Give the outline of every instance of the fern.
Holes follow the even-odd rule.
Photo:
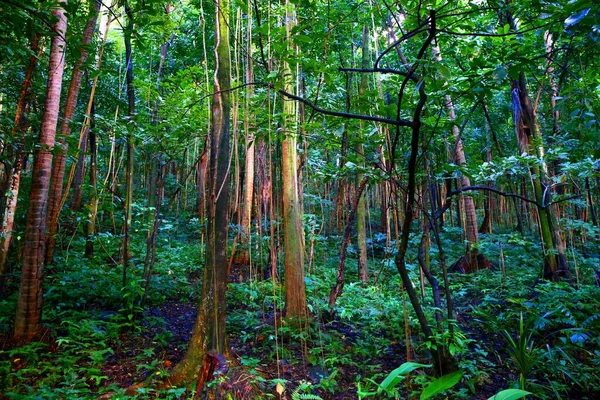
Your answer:
[[[291,396],[292,400],[323,400],[321,397],[313,394],[307,393],[300,393],[303,391],[308,388],[311,384],[304,382],[302,382],[294,391]]]
[[[586,328],[587,326],[595,321],[600,319],[600,313],[592,315],[585,320],[582,324],[581,326],[582,328]]]

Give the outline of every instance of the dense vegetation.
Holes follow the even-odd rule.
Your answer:
[[[111,3],[93,0],[0,0],[0,154],[0,399],[77,398],[123,398],[346,399],[350,398],[593,399],[600,397],[600,227],[596,210],[600,191],[600,46],[600,7],[592,1],[345,1],[115,0]]]

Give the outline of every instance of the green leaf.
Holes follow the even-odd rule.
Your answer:
[[[462,377],[465,371],[457,371],[443,376],[430,383],[421,394],[420,399],[425,400],[431,398],[436,395],[452,387],[458,383]]]
[[[487,400],[515,400],[520,399],[532,393],[523,390],[517,389],[508,389],[502,391],[491,397]]]
[[[428,368],[432,365],[427,365],[411,362],[406,362],[388,374],[388,375],[382,382],[379,386],[378,393],[379,394],[383,393],[382,392],[394,387],[397,384],[403,379],[405,375],[418,368]]]

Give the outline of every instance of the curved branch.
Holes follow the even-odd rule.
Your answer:
[[[401,43],[406,40],[420,33],[426,32],[430,29],[421,29],[425,26],[431,21],[428,17],[426,20],[421,23],[418,27],[411,31],[403,35],[379,55],[375,62],[375,67],[377,68],[382,58],[388,53],[394,49]]]
[[[467,186],[460,188],[458,188],[450,192],[447,197],[450,197],[461,193],[467,191],[475,191],[480,190],[489,191],[500,195],[504,197],[512,197],[520,199],[525,202],[533,204],[540,208],[546,208],[535,200],[528,198],[524,196],[513,193],[507,193],[492,187],[479,185],[473,185],[471,186]]]
[[[309,107],[315,111],[322,114],[327,115],[340,117],[361,120],[385,123],[395,126],[411,127],[414,123],[412,121],[405,119],[393,119],[375,116],[334,111],[324,109],[318,106],[306,99],[282,90],[277,90],[280,94],[290,99],[298,101]]]

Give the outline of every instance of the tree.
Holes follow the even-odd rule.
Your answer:
[[[358,259],[358,267],[359,279],[363,282],[368,282],[368,266],[367,243],[366,239],[367,215],[365,196],[361,195],[363,191],[357,189],[358,202],[356,211],[357,231]],[[369,58],[369,32],[368,27],[364,24],[362,39],[362,59],[361,68],[368,68]],[[368,88],[367,75],[363,73],[359,89],[359,95],[364,96]],[[358,145],[356,150],[359,155],[364,157],[364,147],[359,137]],[[363,179],[363,173],[358,173],[356,177],[356,184],[358,189]]]
[[[474,198],[467,195],[460,198],[462,215],[459,217],[463,220],[466,242],[466,254],[455,263],[455,268],[461,271],[469,273],[473,272],[486,265],[485,257],[479,253],[478,246],[478,229]],[[467,163],[460,131],[458,126],[455,123],[452,127],[452,138],[454,141],[454,155],[456,164],[462,167],[466,167]],[[455,109],[450,95],[445,95],[445,104],[450,120],[455,121],[456,117]],[[471,186],[470,178],[463,172],[460,176],[460,187],[467,187]],[[442,58],[439,44],[435,44],[432,48],[436,62],[441,62]]]
[[[229,2],[225,0],[218,0],[215,4],[215,75],[211,109],[212,113],[210,140],[209,171],[208,175],[206,264],[204,268],[202,284],[202,293],[195,325],[185,357],[175,368],[169,380],[170,385],[189,380],[198,376],[197,390],[201,390],[203,384],[212,378],[211,372],[228,352],[226,344],[225,326],[226,294],[228,274],[227,243],[228,245],[227,218],[229,198],[228,188],[229,184],[229,175],[228,170],[230,139],[230,87]]]
[[[32,76],[38,61],[40,45],[40,35],[36,33],[31,40],[30,48],[32,53],[25,75],[17,103],[15,120],[11,134],[12,138],[16,141],[14,155],[14,160],[9,178],[8,193],[6,197],[6,204],[2,221],[0,236],[0,298],[3,298],[5,276],[9,251],[12,239],[12,234],[14,226],[14,222],[21,182],[21,171],[24,165],[24,134],[28,124],[27,114],[30,108],[31,87],[32,83]]]
[[[298,163],[297,164],[296,109],[295,102],[289,99],[284,99],[282,113],[282,125],[281,130],[283,135],[282,146],[283,212],[284,269],[285,275],[285,313],[287,317],[303,320],[307,315],[307,309],[304,276],[304,260],[302,216],[299,199],[297,175]],[[286,0],[285,5],[286,37],[288,45],[288,52],[293,54],[296,50],[292,43],[292,32],[296,24],[296,16],[295,7],[290,1]],[[294,74],[290,67],[289,61],[284,59],[282,63],[282,70],[284,82],[283,90],[288,93],[294,93]]]
[[[45,264],[52,264],[54,254],[59,215],[63,201],[63,183],[66,164],[68,146],[67,139],[70,135],[75,115],[80,88],[84,70],[84,65],[87,59],[89,51],[89,46],[92,40],[101,3],[99,0],[90,0],[88,20],[84,29],[83,36],[79,49],[80,56],[73,67],[70,85],[67,93],[61,125],[58,137],[58,144],[53,161],[52,174],[48,206],[48,213]]]
[[[525,74],[521,70],[516,77],[510,78],[513,120],[519,148],[521,154],[532,155],[538,158],[540,162],[530,167],[530,173],[534,194],[540,233],[543,249],[543,277],[550,280],[556,280],[568,274],[568,268],[562,242],[557,229],[557,224],[550,198],[551,193],[547,179],[547,169],[544,158],[543,141],[536,115],[529,96]],[[507,23],[515,33],[519,32],[517,24],[511,12],[507,11],[505,18]]]
[[[41,326],[42,296],[42,280],[44,260],[46,218],[48,194],[52,163],[52,153],[56,132],[60,102],[65,55],[65,36],[67,28],[67,20],[64,7],[67,2],[60,0],[52,12],[56,21],[53,25],[53,30],[56,34],[52,37],[49,60],[47,88],[38,148],[35,155],[32,173],[32,186],[26,220],[21,278],[16,313],[14,335],[17,340],[29,341],[40,332]]]
[[[256,137],[254,133],[256,125],[251,103],[253,98],[254,92],[252,85],[254,84],[254,76],[252,52],[252,8],[248,7],[249,12],[248,16],[247,37],[246,44],[247,48],[246,67],[245,75],[247,87],[246,93],[244,126],[245,134],[245,145],[246,153],[244,182],[243,203],[241,215],[240,234],[240,242],[241,246],[235,259],[236,264],[248,265],[250,262],[250,251],[249,251],[253,202],[254,194],[255,156],[255,141]]]
[[[127,135],[126,142],[126,161],[125,180],[124,223],[123,230],[124,234],[122,250],[123,280],[123,287],[127,287],[127,273],[131,256],[130,248],[131,238],[132,209],[133,197],[133,187],[135,163],[134,159],[135,153],[135,148],[133,131],[135,127],[135,95],[131,39],[133,34],[134,20],[132,9],[128,1],[125,1],[124,6],[127,23],[124,32],[127,95],[128,113]]]

